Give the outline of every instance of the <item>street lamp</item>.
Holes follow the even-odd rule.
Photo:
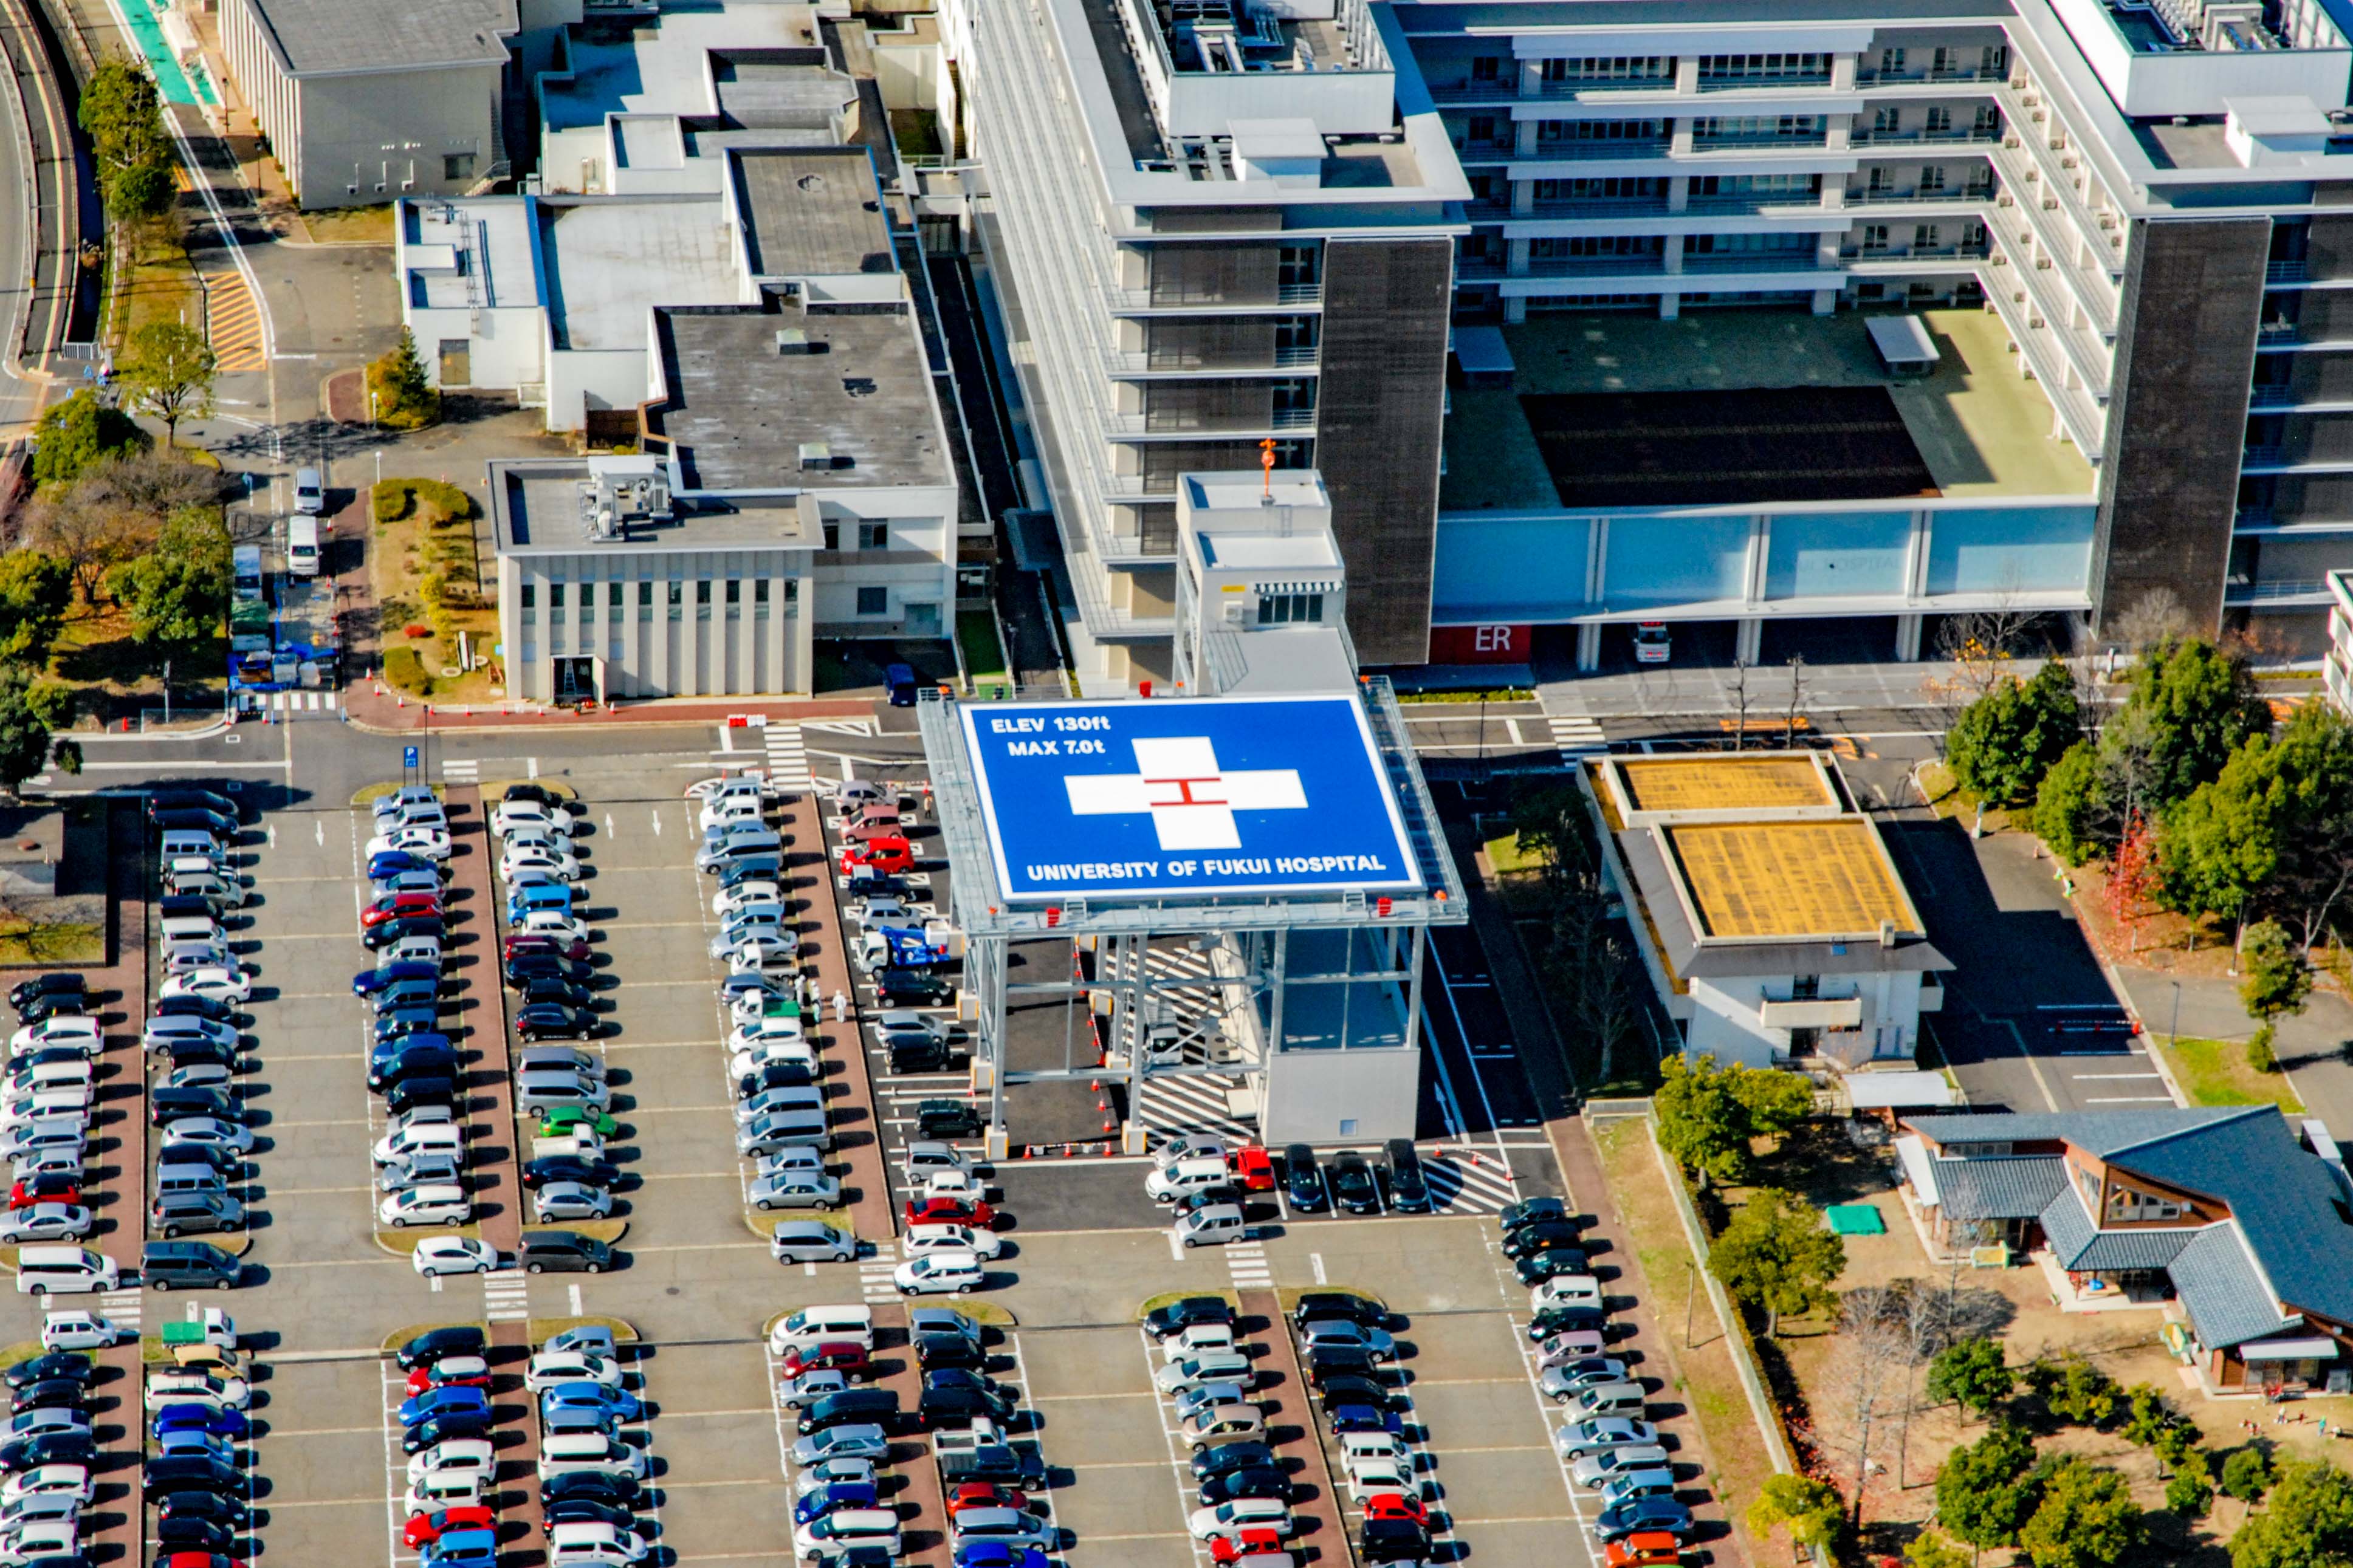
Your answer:
[[[2168,1050],[2175,1049],[2178,1040],[2178,1026],[2181,994],[2181,983],[2177,979],[2171,982],[2173,995],[2171,1016],[2168,1029]]]

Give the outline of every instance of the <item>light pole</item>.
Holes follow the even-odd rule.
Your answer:
[[[163,665],[164,721],[167,728],[171,719],[170,702],[171,671],[172,666],[170,658],[166,657]]]
[[[1686,1258],[1689,1274],[1686,1302],[1685,1349],[1692,1349],[1693,1325],[1697,1293],[1695,1260]]]
[[[2168,1051],[2177,1047],[2179,1014],[2181,995],[2181,984],[2178,979],[2171,982],[2173,996],[2170,1020],[2168,1029]]]

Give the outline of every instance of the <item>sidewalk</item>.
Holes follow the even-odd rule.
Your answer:
[[[2332,992],[2315,992],[2304,1014],[2279,1017],[2274,1051],[2284,1073],[2311,1114],[2322,1120],[2338,1136],[2353,1135],[2353,1005]],[[2182,979],[2156,971],[2119,964],[2114,970],[2145,1030],[2152,1039],[2178,1036],[2239,1042],[2253,1034],[2256,1022],[2248,1016],[2234,984],[2224,980]],[[2177,1027],[2175,1000],[2178,984],[2179,1000]]]
[[[736,697],[685,698],[628,700],[584,713],[516,699],[494,704],[444,706],[396,692],[370,675],[354,679],[341,695],[351,723],[364,730],[388,734],[430,730],[437,731],[664,724],[714,724],[755,713],[777,722],[872,717],[872,701],[858,699]],[[755,753],[745,753],[747,763],[760,760]]]

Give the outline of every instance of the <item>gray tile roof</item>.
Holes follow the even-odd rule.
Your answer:
[[[2163,1268],[2173,1260],[2195,1233],[2183,1227],[2102,1231],[2094,1225],[2079,1194],[2070,1186],[2061,1191],[2039,1217],[2059,1267],[2073,1271],[2098,1272]]]
[[[2063,1161],[2057,1156],[1936,1161],[1934,1173],[1941,1212],[1949,1220],[2007,1220],[2039,1216],[2066,1184]]]
[[[2211,1350],[2234,1345],[2275,1332],[2285,1324],[2233,1225],[2221,1223],[2200,1231],[2173,1260],[2168,1271],[2200,1342]]]
[[[2212,1123],[2273,1113],[2268,1106],[2135,1111],[1928,1115],[1903,1118],[1906,1125],[1937,1144],[1952,1142],[2065,1142],[2106,1160],[2116,1156],[2124,1150]]]
[[[245,0],[276,45],[285,68],[297,74],[400,70],[426,66],[503,63],[508,53],[500,37],[515,29],[514,6],[488,0],[402,0],[390,4],[347,0]]]

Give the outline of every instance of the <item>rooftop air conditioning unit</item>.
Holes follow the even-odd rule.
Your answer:
[[[811,346],[806,331],[798,328],[777,329],[775,338],[777,353],[781,355],[800,355],[811,353]]]
[[[798,447],[799,466],[802,470],[823,469],[828,470],[835,467],[835,460],[829,444],[825,442],[804,442]]]

